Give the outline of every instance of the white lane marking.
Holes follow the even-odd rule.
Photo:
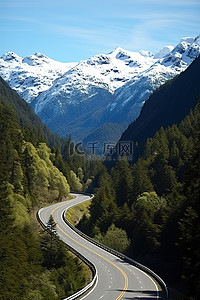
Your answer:
[[[144,272],[140,269],[136,268],[145,275],[152,281],[156,288],[157,292],[157,300],[159,295],[158,287],[154,280]],[[106,254],[105,256],[112,256],[116,258],[116,256],[112,254],[109,253],[109,255]],[[83,201],[84,202],[87,200]],[[104,251],[106,252],[105,249]],[[74,206],[73,204],[72,206]],[[122,261],[121,259],[120,261]]]
[[[140,269],[134,266],[131,266],[134,268],[140,271],[141,272],[151,280],[156,288],[156,291],[157,295],[156,299],[159,299],[159,292],[158,287],[154,280],[146,273]]]
[[[97,278],[96,282],[94,286],[89,293],[88,293],[83,297],[80,299],[82,300],[89,296],[94,290],[96,288],[98,281],[98,275],[97,273]]]

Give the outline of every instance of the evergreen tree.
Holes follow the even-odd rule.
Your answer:
[[[57,140],[58,150],[60,147],[59,138],[54,137],[32,112],[29,108],[27,103],[23,102],[16,94],[10,90],[8,86],[5,87],[0,77],[0,143],[1,147],[0,156],[0,217],[1,221],[0,234],[0,297],[2,300],[13,299],[63,299],[65,296],[75,292],[84,286],[86,282],[86,274],[81,272],[81,268],[75,259],[66,254],[66,250],[64,246],[56,236],[53,221],[49,220],[48,227],[53,234],[45,235],[40,245],[39,232],[33,228],[33,220],[30,218],[36,205],[44,205],[44,202],[49,202],[61,199],[69,194],[69,186],[64,175],[67,175],[67,164],[63,162],[59,149],[54,155],[44,142],[44,136],[48,136],[53,145]],[[63,172],[63,175],[53,163],[54,161]],[[9,103],[15,108],[14,112]],[[61,279],[66,277],[66,281]]]
[[[49,269],[54,268],[52,267],[57,267],[59,263],[58,258],[58,249],[60,250],[59,240],[58,235],[56,229],[56,224],[54,220],[52,215],[51,215],[48,221],[47,226],[47,233],[49,234],[44,234],[42,241],[42,248],[44,260],[43,265]]]
[[[152,165],[151,164],[152,169],[153,167],[154,173],[152,177],[152,181],[154,185],[156,192],[160,195],[164,194],[168,194],[170,192],[175,190],[178,184],[177,182],[176,175],[172,167],[170,165],[169,167],[168,161],[164,158],[162,154],[158,154],[155,159]]]
[[[133,179],[133,183],[132,187],[133,191],[133,200],[131,204],[130,202],[131,206],[133,202],[135,202],[139,195],[140,195],[144,192],[150,192],[154,190],[153,186],[151,182],[148,167],[144,160],[140,159],[139,158],[136,164],[134,164],[132,171]]]
[[[100,229],[100,231],[105,232],[112,223],[115,218],[116,210],[117,208],[115,202],[115,194],[114,190],[112,186],[112,180],[110,176],[106,171],[104,168],[104,170],[101,174],[99,179],[98,184],[99,187],[94,199],[93,200],[90,207],[90,213],[91,215],[90,222],[93,226],[94,229],[95,227]],[[94,230],[94,234],[96,233]]]
[[[194,144],[193,151],[190,155],[189,162],[189,168],[188,168],[184,178],[184,194],[187,198],[186,207],[184,214],[179,224],[180,230],[179,246],[182,253],[182,257],[184,265],[184,269],[183,276],[186,282],[188,289],[189,296],[191,296],[195,299],[199,299],[200,295],[200,274],[199,270],[200,252],[200,201],[199,203],[200,195],[200,103],[198,103],[195,109],[194,116],[195,116],[193,138]]]
[[[12,186],[6,182],[1,182],[0,187],[0,219],[1,221],[0,232],[3,234],[9,230],[12,225],[13,220],[12,211],[12,207],[11,202],[9,197],[12,192]]]
[[[111,172],[111,175],[115,189],[116,193],[116,202],[118,206],[123,206],[126,202],[129,206],[132,202],[132,188],[133,180],[130,167],[128,162],[127,160],[124,160],[117,162],[115,166]]]
[[[199,265],[200,257],[200,226],[199,224],[200,220],[199,215],[196,210],[191,207],[188,207],[185,212],[183,217],[179,223],[180,234],[179,241],[179,246],[181,250],[184,267],[183,279],[184,279],[187,285],[188,290],[188,294],[194,298],[192,299],[199,299],[200,295],[200,269]]]
[[[132,208],[133,216],[133,239],[134,247],[135,251],[141,254],[142,251],[146,251],[147,254],[149,251],[153,251],[160,246],[160,241],[161,225],[163,224],[156,223],[156,216],[160,213],[163,206],[166,206],[166,201],[162,198],[158,197],[158,195],[154,192],[146,192],[138,197],[137,201],[133,204]]]

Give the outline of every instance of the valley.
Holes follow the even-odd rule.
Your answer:
[[[16,54],[11,52],[3,55],[0,59],[0,74],[9,84],[14,89],[18,92],[20,96],[30,103],[35,112],[52,131],[63,137],[72,136],[73,141],[80,142],[94,142],[98,139],[98,143],[109,142],[116,143],[127,126],[139,116],[142,106],[152,93],[166,82],[178,75],[187,68],[200,53],[200,37],[194,38],[184,38],[178,43],[176,47],[168,46],[155,54],[148,51],[130,52],[118,47],[109,54],[100,54],[78,63],[60,63],[52,60],[44,55],[39,53],[26,57],[20,57]],[[115,133],[107,131],[107,124],[112,124],[116,129]]]

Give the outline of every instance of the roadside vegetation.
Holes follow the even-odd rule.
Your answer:
[[[89,209],[91,202],[91,200],[90,200],[78,205],[73,207],[67,210],[66,215],[66,217],[70,223],[74,226],[76,226],[83,217],[84,215],[87,218],[91,217],[90,216]]]
[[[199,237],[200,227],[200,213],[199,208],[200,186],[200,102],[178,126],[174,125],[165,129],[161,128],[153,137],[147,140],[143,153],[134,165],[130,165],[125,157],[116,163],[110,171],[103,166],[93,180],[96,184],[95,195],[89,209],[89,217],[84,216],[78,226],[80,230],[103,243],[117,250],[125,253],[152,269],[164,279],[172,288],[180,291],[181,295],[175,296],[184,299],[200,299],[200,283],[199,269],[200,253],[200,241]]]
[[[147,139],[143,153],[134,164],[130,165],[125,156],[109,169],[99,159],[89,160],[73,152],[73,144],[70,137],[65,141],[53,136],[33,114],[24,102],[0,80],[0,248],[0,296],[1,300],[14,299],[47,300],[62,299],[86,285],[91,276],[87,267],[67,251],[65,245],[56,237],[54,221],[50,219],[48,225],[52,234],[41,232],[35,218],[35,212],[42,206],[68,199],[70,191],[87,191],[95,194],[93,200],[71,209],[67,213],[67,218],[82,231],[104,244],[126,254],[136,260],[151,268],[165,280],[169,286],[183,293],[178,298],[196,300],[200,299],[200,274],[199,270],[200,252],[200,205],[200,102],[179,125],[175,124],[167,129],[162,128],[151,138]],[[48,145],[45,138],[45,130],[47,130]]]
[[[18,122],[16,115],[9,105],[0,104],[0,143],[1,147],[0,156],[0,218],[1,222],[0,233],[0,297],[2,300],[13,299],[50,300],[55,299],[62,299],[74,293],[85,286],[91,278],[90,270],[78,259],[71,255],[64,245],[54,233],[53,237],[45,232],[39,230],[35,217],[35,212],[39,207],[48,205],[63,200],[69,199],[70,185],[70,175],[67,177],[69,167],[59,156],[59,152],[53,151],[44,142],[39,143],[37,134],[34,135],[34,130],[30,133],[26,134],[22,129]],[[56,167],[60,162],[65,175]],[[28,140],[31,134],[31,142]],[[78,177],[74,176],[75,182]]]

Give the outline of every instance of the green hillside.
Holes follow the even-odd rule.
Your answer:
[[[200,246],[199,234],[200,230],[200,212],[199,208],[200,188],[200,101],[192,112],[178,125],[159,129],[152,138],[147,139],[143,152],[140,158],[131,166],[125,158],[117,162],[109,174],[105,167],[98,174],[95,180],[98,186],[90,208],[89,219],[85,216],[79,225],[80,229],[85,231],[93,237],[109,246],[126,253],[134,259],[151,268],[165,280],[170,288],[171,299],[189,299],[199,299],[200,278],[199,274]],[[173,289],[179,291],[180,295],[173,296]]]
[[[5,81],[0,77],[0,103],[11,106],[15,113],[18,122],[22,129],[23,134],[26,136],[29,141],[34,142],[47,142],[51,146],[60,146],[64,143],[64,139],[61,138],[51,132],[47,126],[43,124],[38,116],[34,113],[29,104],[22,99],[15,91],[11,89]]]
[[[50,149],[45,142],[46,139],[55,143],[60,141],[46,128],[34,114],[26,103],[0,79],[0,218],[1,222],[0,231],[0,296],[1,300],[16,299],[62,299],[85,286],[88,279],[88,268],[69,254],[64,245],[54,233],[52,242],[50,235],[40,230],[34,213],[42,206],[69,198],[70,187],[67,178],[58,170],[63,168],[63,172],[70,174],[68,165],[63,160],[59,148]],[[73,172],[73,184],[79,183],[77,175]]]

